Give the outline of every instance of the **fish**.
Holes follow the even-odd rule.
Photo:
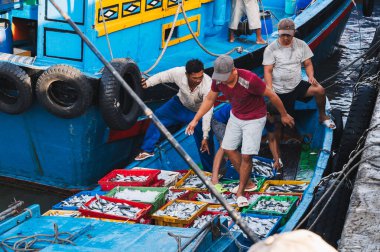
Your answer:
[[[159,210],[154,213],[154,215],[159,216],[168,216],[173,217],[184,220],[189,219],[197,213],[203,206],[207,205],[206,203],[200,204],[191,203],[179,202],[173,202],[173,203],[169,205],[164,209]]]
[[[295,185],[288,184],[276,185],[271,185],[267,188],[265,192],[284,192],[288,193],[290,192],[299,193],[303,193],[306,188],[307,188],[308,184],[304,183],[303,184]]]
[[[121,174],[116,174],[116,176],[115,177],[110,179],[111,182],[145,182],[150,177],[148,176],[128,176],[130,175],[125,176]]]
[[[138,214],[142,211],[142,209],[137,207],[134,207],[126,203],[116,203],[103,199],[98,196],[95,200],[91,202],[87,208],[89,210],[117,216],[125,217],[129,219],[136,219]]]
[[[92,196],[88,194],[83,194],[78,196],[74,195],[75,196],[71,197],[68,199],[61,201],[60,207],[76,207],[78,208],[84,206],[84,204],[91,200],[94,196]]]
[[[171,190],[170,189],[166,196],[166,201],[172,201],[184,195],[184,194],[190,192],[187,190],[179,191],[175,192]]]
[[[284,200],[282,201],[271,198],[272,199],[260,199],[256,202],[254,206],[252,206],[252,210],[261,211],[270,211],[282,214],[287,213],[292,205],[292,202],[291,202]]]
[[[262,239],[266,237],[278,221],[278,218],[271,218],[263,219],[250,216],[244,216],[243,218],[246,222],[248,226],[249,230],[250,229]],[[232,231],[239,231],[241,232],[240,228],[238,225],[234,224],[231,228]]]

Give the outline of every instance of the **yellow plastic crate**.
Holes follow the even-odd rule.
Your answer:
[[[227,210],[225,210],[225,209],[221,211],[213,210],[214,209],[218,209],[222,208],[222,205],[220,204],[209,204],[207,207],[206,211],[217,212],[227,212]],[[236,205],[238,204],[234,204],[230,205],[237,211],[240,211],[240,208]]]
[[[267,180],[265,182],[260,190],[260,192],[265,193],[270,186],[274,186],[289,185],[296,185],[307,184],[307,185],[311,182],[307,181],[303,181],[289,180]],[[279,194],[284,195],[297,195],[301,196],[303,195],[303,191],[302,193],[294,192],[279,192]]]
[[[43,216],[51,216],[68,217],[79,217],[81,215],[79,211],[67,210],[49,210],[42,215]]]
[[[195,174],[192,170],[188,170],[190,171],[185,175],[175,184],[175,188],[180,189],[192,191],[203,192],[208,191],[208,189],[207,188],[203,189],[188,187],[182,187],[182,186],[188,177]],[[208,172],[207,172],[203,172],[205,176],[210,177],[211,179],[212,173]]]
[[[154,219],[157,226],[158,225],[165,226],[182,227],[186,227],[191,224],[194,220],[196,218],[207,209],[208,204],[207,203],[194,201],[180,200],[176,199],[178,200],[170,201],[159,210],[164,210],[169,206],[174,203],[191,203],[199,205],[202,205],[198,211],[193,214],[190,218],[183,220],[185,219],[180,219],[175,217],[167,216],[158,216],[154,214],[152,215],[152,219]]]

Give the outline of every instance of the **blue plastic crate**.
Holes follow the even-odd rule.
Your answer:
[[[245,213],[244,215],[244,213],[240,215],[243,217],[252,217],[262,219],[276,219],[276,221],[272,228],[271,228],[265,236],[261,237],[260,238],[260,239],[264,239],[275,233],[279,227],[281,222],[282,216],[274,216],[255,214]],[[239,239],[241,243],[248,245],[246,246],[250,246],[252,242],[247,237],[246,239],[243,235],[238,238],[238,241]],[[233,221],[229,227],[230,231],[235,224]],[[241,230],[239,231],[234,231],[237,232],[242,232]]]
[[[77,197],[83,195],[95,196],[96,194],[101,196],[102,195],[106,194],[108,192],[102,191],[82,191],[64,200],[69,200],[74,197],[77,196]],[[78,210],[78,207],[71,206],[73,207],[62,206],[62,201],[57,204],[56,204],[51,208],[54,210]]]
[[[239,179],[239,175],[233,167],[230,161],[228,160],[226,165],[227,169],[226,173],[223,178],[228,179],[237,180]],[[274,162],[272,159],[270,159],[262,157],[257,156],[253,156],[253,159],[255,159],[265,163],[270,164]],[[276,176],[276,171],[273,167],[272,169],[272,173],[275,175],[272,177],[262,176],[259,174],[255,173],[255,172],[251,174],[251,177],[255,177],[256,176],[261,177],[265,177],[267,180]]]

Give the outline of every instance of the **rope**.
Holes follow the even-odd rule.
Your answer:
[[[222,227],[228,232],[224,233],[222,232],[221,234],[224,236],[229,236],[235,243],[235,244],[239,250],[240,251],[247,250],[250,248],[246,246],[245,246],[242,244],[234,237],[229,229],[221,223],[220,222],[221,227]]]
[[[264,21],[264,25],[267,36],[266,37],[266,43],[269,44],[268,35],[268,31],[265,18],[266,17],[266,13],[264,7],[264,6],[261,0],[260,1],[261,7],[263,11],[264,16],[263,17]],[[269,11],[270,15],[272,15],[271,11],[270,13]]]
[[[354,161],[362,152],[370,147],[378,145],[379,144],[370,144],[360,149],[357,147],[362,144],[364,136],[368,134],[368,132],[369,132],[375,129],[380,126],[380,124],[378,124],[366,130],[363,134],[359,139],[356,148],[350,153],[349,157],[349,161],[344,166],[340,172],[335,174],[339,174],[337,178],[337,180],[322,196],[309,212],[300,222],[294,229],[298,229],[310,216],[322,202],[322,201],[328,194],[333,188],[334,184],[341,179],[341,177],[346,173],[344,173],[351,165]],[[356,152],[355,156],[352,154]],[[332,194],[330,197],[334,196]],[[331,174],[328,176],[327,177],[331,176]],[[346,177],[345,175],[344,178]]]
[[[371,47],[364,53],[360,55],[360,56],[349,63],[349,64],[342,68],[334,74],[324,80],[320,82],[321,85],[327,82],[336,77],[336,76],[349,68],[358,61],[365,56],[370,57],[373,55],[380,46],[380,41],[379,41],[376,43]],[[326,87],[324,88],[327,89],[338,84],[339,83],[335,83],[331,85]],[[361,66],[361,64],[357,66],[353,71],[357,69],[357,68]],[[350,75],[352,73],[351,71]]]
[[[168,46],[169,42],[171,39],[175,26],[180,10],[182,2],[180,1],[179,0],[177,10],[174,17],[174,20],[173,20],[169,35],[165,43],[165,45],[160,55],[157,59],[155,63],[147,70],[142,73],[143,74],[148,77],[149,77],[148,73],[154,69],[158,64],[161,60],[164,54],[165,53]],[[176,91],[178,91],[177,89]]]
[[[103,23],[106,36],[106,38],[108,46],[110,53],[111,59],[113,59],[113,55],[112,50],[110,43],[109,36],[106,23],[105,21],[104,12],[102,5],[102,0],[99,0],[99,3],[101,11],[102,17],[102,21]]]
[[[342,184],[352,171],[356,168],[361,164],[368,161],[372,158],[376,158],[380,157],[380,155],[374,155],[370,156],[366,159],[362,160],[354,165],[349,170],[339,182],[335,189],[332,193],[328,200],[317,216],[313,223],[309,226],[308,230],[311,230],[317,222],[331,201],[333,197],[338,190]],[[336,183],[335,181],[334,184]],[[331,188],[333,188],[332,186]]]
[[[224,54],[222,54],[217,54],[210,51],[202,45],[192,29],[188,20],[188,18],[182,2],[180,4],[182,11],[182,13],[183,15],[189,30],[191,33],[194,39],[201,48],[202,49],[207,53],[212,56],[218,57],[222,55]],[[243,47],[235,47],[229,51],[225,53],[223,53],[226,55],[232,54],[234,52],[242,53],[243,51]]]
[[[50,234],[38,234],[27,236],[20,235],[7,238],[1,241],[1,244],[4,251],[8,251],[5,248],[16,251],[36,251],[36,249],[31,247],[37,243],[41,243],[62,244],[69,244],[74,245],[76,244],[72,241],[73,237],[72,233],[66,232],[59,232],[58,227],[56,223],[54,223],[54,233],[49,235]],[[10,241],[15,239],[19,239],[13,243],[13,246],[8,245],[7,242],[10,243]],[[69,236],[66,238],[60,238],[64,235]]]

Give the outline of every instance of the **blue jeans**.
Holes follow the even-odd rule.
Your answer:
[[[165,104],[155,111],[155,114],[165,127],[168,127],[180,124],[185,125],[191,122],[195,115],[195,113],[184,106],[180,101],[178,97],[179,96],[175,96],[165,103]],[[160,140],[161,133],[154,123],[151,123],[146,133],[141,149],[147,152],[154,152],[155,144]],[[212,167],[214,154],[214,149],[213,138],[210,131],[210,134],[208,141],[210,152],[210,156],[207,152],[203,153],[199,152],[200,157],[203,168],[206,171],[212,171]],[[202,125],[201,121],[196,127],[194,131],[194,136],[195,140],[198,150],[200,150],[201,144],[203,138]]]

